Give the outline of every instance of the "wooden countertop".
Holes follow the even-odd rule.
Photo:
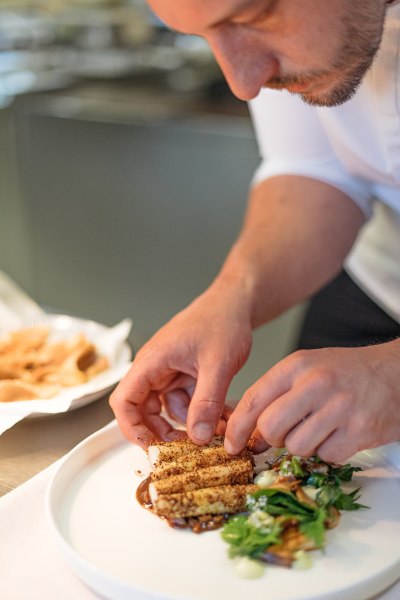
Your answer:
[[[111,421],[114,417],[108,403],[108,395],[99,400],[81,408],[62,414],[36,418],[26,419],[18,423],[0,436],[0,497],[26,481],[64,455],[83,439]]]

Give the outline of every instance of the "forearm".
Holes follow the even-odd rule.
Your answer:
[[[361,210],[342,192],[324,183],[298,176],[278,176],[265,181],[252,191],[242,231],[228,256],[214,285],[222,290],[240,294],[249,314],[253,328],[273,318],[291,306],[303,300],[322,286],[338,272],[364,221]]]

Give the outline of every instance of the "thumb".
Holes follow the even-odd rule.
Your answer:
[[[216,368],[214,364],[212,369],[205,368],[204,364],[199,371],[196,387],[191,401],[189,407],[187,421],[187,431],[191,440],[198,444],[206,444],[212,439],[224,408],[225,400],[229,386],[233,377],[233,373],[227,373],[222,367]]]

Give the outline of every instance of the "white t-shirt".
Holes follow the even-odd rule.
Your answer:
[[[400,322],[400,3],[388,8],[382,43],[373,65],[354,97],[342,106],[318,108],[307,105],[300,98],[285,91],[264,90],[249,104],[263,161],[253,178],[255,183],[275,175],[290,174],[301,175],[324,181],[340,189],[359,205],[369,221],[362,231],[346,261],[346,269],[363,290],[394,319]]]

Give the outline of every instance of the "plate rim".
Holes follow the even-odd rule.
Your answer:
[[[64,456],[47,485],[45,496],[45,506],[46,518],[70,565],[76,573],[89,587],[107,598],[114,599],[116,589],[123,591],[128,595],[134,593],[137,600],[177,600],[184,600],[183,596],[173,595],[157,592],[139,585],[126,582],[98,568],[88,560],[80,555],[62,533],[56,518],[56,508],[53,504],[58,477],[62,477],[62,472],[70,460],[79,455],[82,449],[90,445],[96,445],[99,439],[102,441],[101,447],[97,448],[91,459],[99,457],[107,450],[111,450],[121,445],[127,445],[131,443],[123,437],[117,422],[113,420],[103,428],[95,432],[82,441]],[[351,600],[367,600],[383,593],[398,581],[400,577],[398,569],[399,559],[377,575],[366,576],[364,582],[357,582],[350,587],[351,593]],[[400,444],[395,442],[390,444],[366,451],[376,453],[400,472]],[[323,600],[334,600],[338,598],[337,594],[343,593],[342,589],[324,593]],[[366,597],[363,583],[367,582],[371,580],[370,593]],[[390,457],[393,453],[397,455],[395,462],[391,461]],[[69,479],[68,483],[64,485],[64,489],[68,488],[73,480]],[[100,582],[92,580],[94,575]],[[87,458],[84,464],[88,464]],[[385,584],[381,584],[385,578]],[[249,594],[252,591],[249,586]],[[316,595],[313,600],[317,600]]]
[[[105,448],[99,449],[91,457],[100,456],[105,449],[109,450],[120,445],[129,443],[123,436],[115,419],[80,442],[63,457],[47,484],[45,494],[45,514],[46,520],[61,547],[62,552],[67,558],[78,576],[96,592],[101,593],[102,597],[107,598],[107,590],[109,586],[121,588],[130,595],[134,589],[131,585],[112,576],[98,568],[80,555],[65,538],[57,524],[55,516],[56,509],[53,504],[57,479],[62,473],[63,469],[68,462],[80,453],[81,449],[95,443],[98,438],[104,438]],[[179,599],[175,596],[165,594],[162,596],[138,585],[134,587],[135,600],[184,600],[184,598]],[[97,582],[93,583],[93,574],[101,580],[101,587]],[[111,445],[107,447],[106,443],[109,436],[111,440]]]

